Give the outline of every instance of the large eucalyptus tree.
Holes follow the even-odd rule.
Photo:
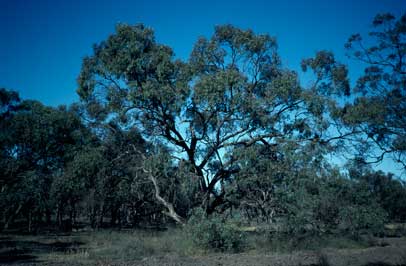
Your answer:
[[[313,96],[317,95],[317,90],[302,90],[296,73],[282,67],[275,38],[265,34],[256,34],[250,30],[242,30],[229,25],[217,26],[211,38],[199,38],[193,49],[188,61],[175,60],[172,49],[156,42],[153,31],[149,28],[142,25],[118,25],[115,33],[102,42],[94,46],[93,55],[84,58],[82,69],[78,79],[78,93],[93,118],[106,122],[115,120],[124,128],[136,127],[147,140],[165,145],[170,149],[172,165],[179,165],[188,170],[188,177],[197,192],[194,196],[193,206],[203,206],[209,215],[220,205],[224,204],[227,187],[224,182],[233,178],[243,165],[239,156],[232,156],[235,149],[243,149],[257,144],[275,151],[284,143],[288,143],[298,151],[305,140],[316,140],[327,125],[319,122],[323,119],[323,98]],[[171,204],[157,193],[157,198],[165,205],[176,220],[182,221],[174,212]],[[153,169],[144,169],[149,173],[157,191],[159,191],[159,180],[152,175]]]

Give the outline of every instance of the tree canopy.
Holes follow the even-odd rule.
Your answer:
[[[406,119],[405,115],[406,109],[406,66],[405,62],[406,50],[406,14],[397,19],[392,14],[378,14],[373,21],[374,30],[369,33],[369,38],[365,39],[359,34],[351,36],[346,45],[349,56],[366,64],[363,75],[358,79],[354,91],[357,96],[352,104],[345,105],[342,116],[344,123],[363,132],[367,137],[365,142],[366,146],[361,150],[371,150],[366,160],[378,162],[383,160],[385,155],[389,155],[405,169],[406,165],[405,157],[406,145]]]
[[[229,25],[217,26],[211,39],[200,38],[195,45],[188,62],[173,59],[174,55],[169,47],[156,43],[152,30],[142,25],[118,25],[115,34],[94,47],[94,54],[84,59],[82,70],[78,79],[79,86],[78,93],[87,105],[89,115],[106,123],[116,119],[123,128],[136,127],[148,140],[161,142],[171,148],[172,160],[178,161],[186,160],[190,167],[190,178],[194,179],[199,192],[193,206],[202,205],[209,214],[219,205],[223,204],[225,187],[220,184],[239,171],[242,162],[233,153],[243,147],[247,148],[257,144],[276,153],[279,146],[294,142],[299,150],[305,140],[311,141],[319,135],[325,125],[318,123],[323,117],[323,99],[319,97],[312,98],[317,94],[317,90],[305,90],[300,86],[297,74],[283,67],[277,51],[276,39],[266,34],[256,34],[250,30],[242,30]],[[338,75],[339,68],[333,70],[333,75]]]

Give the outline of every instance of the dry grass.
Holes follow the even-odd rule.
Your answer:
[[[287,253],[304,250],[311,251],[319,251],[325,248],[342,249],[361,249],[369,247],[375,244],[375,242],[372,243],[368,238],[357,241],[344,237],[333,236],[315,237],[309,237],[301,240],[285,237],[268,237],[264,235],[256,234],[250,234],[248,238],[246,250],[252,254],[264,254]]]
[[[111,231],[102,231],[85,234],[76,235],[72,236],[75,240],[84,244],[76,249],[68,250],[64,252],[52,252],[41,256],[41,259],[48,261],[80,262],[82,264],[95,264],[96,262],[133,261],[141,260],[148,257],[173,255],[180,256],[187,256],[204,253],[204,251],[200,250],[193,246],[192,241],[189,241],[181,230],[176,229],[172,229],[164,232],[128,231],[123,232]]]
[[[111,231],[107,230],[103,231],[75,233],[69,236],[48,235],[44,236],[0,236],[0,255],[5,255],[7,251],[23,251],[34,258],[33,262],[50,265],[159,265],[163,262],[173,261],[175,266],[180,260],[183,264],[178,265],[194,265],[201,260],[208,263],[207,265],[215,265],[220,260],[226,265],[237,266],[254,261],[259,265],[268,265],[268,260],[282,261],[294,258],[292,266],[304,256],[309,257],[308,262],[317,265],[346,265],[348,258],[352,262],[364,261],[360,265],[380,259],[385,259],[384,263],[392,260],[383,256],[389,256],[400,265],[406,261],[405,255],[398,250],[405,250],[406,238],[358,242],[344,238],[305,239],[299,246],[293,246],[290,239],[270,239],[269,235],[254,233],[248,234],[247,243],[242,254],[227,254],[215,253],[197,248],[181,229],[171,229],[163,232],[147,231]],[[15,257],[14,262],[19,263],[27,262],[22,258]],[[236,261],[233,265],[224,262],[229,260]],[[380,242],[385,242],[385,245],[379,245]],[[372,248],[365,248],[372,245],[376,246]]]

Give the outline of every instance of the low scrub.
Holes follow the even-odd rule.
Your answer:
[[[231,222],[218,215],[214,214],[210,217],[206,217],[204,211],[199,209],[195,210],[188,223],[186,229],[187,234],[193,241],[196,246],[203,248],[207,250],[237,252],[242,250],[245,244],[245,234],[240,230]]]

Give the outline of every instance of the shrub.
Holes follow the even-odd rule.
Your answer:
[[[241,250],[245,242],[244,234],[238,230],[235,226],[228,221],[228,222],[220,216],[216,214],[206,217],[203,210],[197,208],[191,216],[188,222],[186,229],[189,235],[193,240],[194,244],[205,249],[220,251],[230,251],[237,252]]]
[[[344,206],[340,212],[340,219],[341,223],[340,225],[341,229],[349,233],[352,237],[357,238],[363,233],[379,234],[383,232],[385,219],[386,216],[383,210],[378,206],[358,206],[355,205],[351,206]]]
[[[368,185],[362,181],[346,179],[302,179],[299,187],[292,186],[283,197],[283,207],[286,213],[281,217],[282,225],[282,235],[287,234],[294,243],[299,244],[306,238],[318,237],[331,234],[340,234],[345,233],[349,235],[354,239],[358,239],[363,234],[377,235],[383,232],[386,213],[379,204],[375,196],[371,191]]]

